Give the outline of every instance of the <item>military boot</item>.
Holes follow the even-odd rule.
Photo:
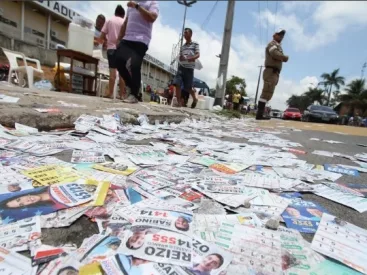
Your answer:
[[[266,103],[264,102],[260,102],[259,100],[258,105],[258,107],[256,116],[256,120],[270,120],[270,117],[264,115],[265,107]]]

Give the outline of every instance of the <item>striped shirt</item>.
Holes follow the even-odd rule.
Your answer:
[[[191,41],[190,43],[186,43],[182,45],[180,52],[180,56],[189,57],[191,57],[201,52],[200,51],[199,45],[197,42]],[[180,63],[183,67],[193,69],[195,68],[195,62],[191,62],[184,60],[186,61],[180,61]]]
[[[135,8],[128,8],[127,13],[128,22],[127,23],[125,35],[123,38],[125,40],[139,42],[141,42],[149,46],[152,34],[152,27],[153,23],[147,21],[143,17],[139,11]],[[155,0],[150,1],[136,1],[139,5],[150,12],[154,13],[158,15],[159,13],[158,2]]]

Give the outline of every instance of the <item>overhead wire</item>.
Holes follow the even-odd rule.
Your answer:
[[[205,25],[209,23],[210,19],[214,12],[219,1],[220,0],[217,0],[214,4],[212,8],[207,16],[201,25],[201,29],[202,29],[206,26]]]
[[[267,23],[267,30],[266,35],[267,33],[266,39],[268,39],[269,35],[268,34],[269,20],[269,12],[268,5],[268,1],[266,1],[267,3],[267,17],[266,15]]]
[[[274,33],[276,30],[276,21],[277,17],[278,5],[278,1],[276,1],[275,8],[274,24]]]

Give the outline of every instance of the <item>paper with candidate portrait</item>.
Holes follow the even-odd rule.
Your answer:
[[[315,233],[317,229],[323,213],[327,213],[325,209],[319,205],[313,202],[309,201],[302,200],[301,198],[293,198],[288,206],[283,213],[282,217],[287,227],[295,229],[303,233]]]
[[[146,227],[157,228],[171,231],[183,234],[188,236],[192,236],[193,232],[192,223],[192,215],[171,211],[156,210],[146,209],[141,209],[136,217],[132,227],[142,228]]]
[[[95,196],[95,189],[90,191],[87,184],[74,183],[55,184],[50,186],[37,188],[33,189],[0,195],[0,203],[2,211],[0,214],[3,224],[35,216],[47,214],[63,209],[72,207],[92,201]]]
[[[175,232],[146,227],[142,228],[132,227],[127,233],[120,247],[118,252],[127,255],[131,255],[135,257],[151,261],[159,262],[161,263],[192,267],[192,238]]]

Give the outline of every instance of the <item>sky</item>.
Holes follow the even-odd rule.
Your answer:
[[[309,1],[236,1],[231,44],[230,56],[228,68],[228,77],[235,75],[245,79],[247,86],[246,91],[251,98],[255,96],[260,67],[264,62],[264,54],[266,45],[271,41],[275,29],[284,28],[287,32],[282,44],[284,53],[289,56],[289,61],[284,64],[280,79],[271,102],[271,107],[283,110],[287,107],[285,102],[293,94],[300,95],[310,87],[321,81],[320,75],[325,72],[330,73],[335,69],[340,68],[340,74],[345,77],[347,82],[360,77],[363,63],[367,61],[367,37],[366,33],[367,21],[367,2],[363,1]],[[201,53],[200,60],[203,65],[203,70],[195,70],[195,76],[205,82],[214,89],[218,73],[219,59],[215,56],[220,54],[227,6],[227,1],[199,1],[187,10],[186,26],[193,30],[193,40],[200,44]],[[149,46],[148,53],[166,64],[170,64],[173,44],[177,44],[182,27],[183,21],[184,7],[175,1],[159,1],[160,14],[153,26],[152,40]],[[113,16],[116,5],[120,4],[125,8],[128,1],[60,1],[68,7],[93,20],[101,13],[108,18]],[[261,93],[262,83],[261,79],[259,93]]]

